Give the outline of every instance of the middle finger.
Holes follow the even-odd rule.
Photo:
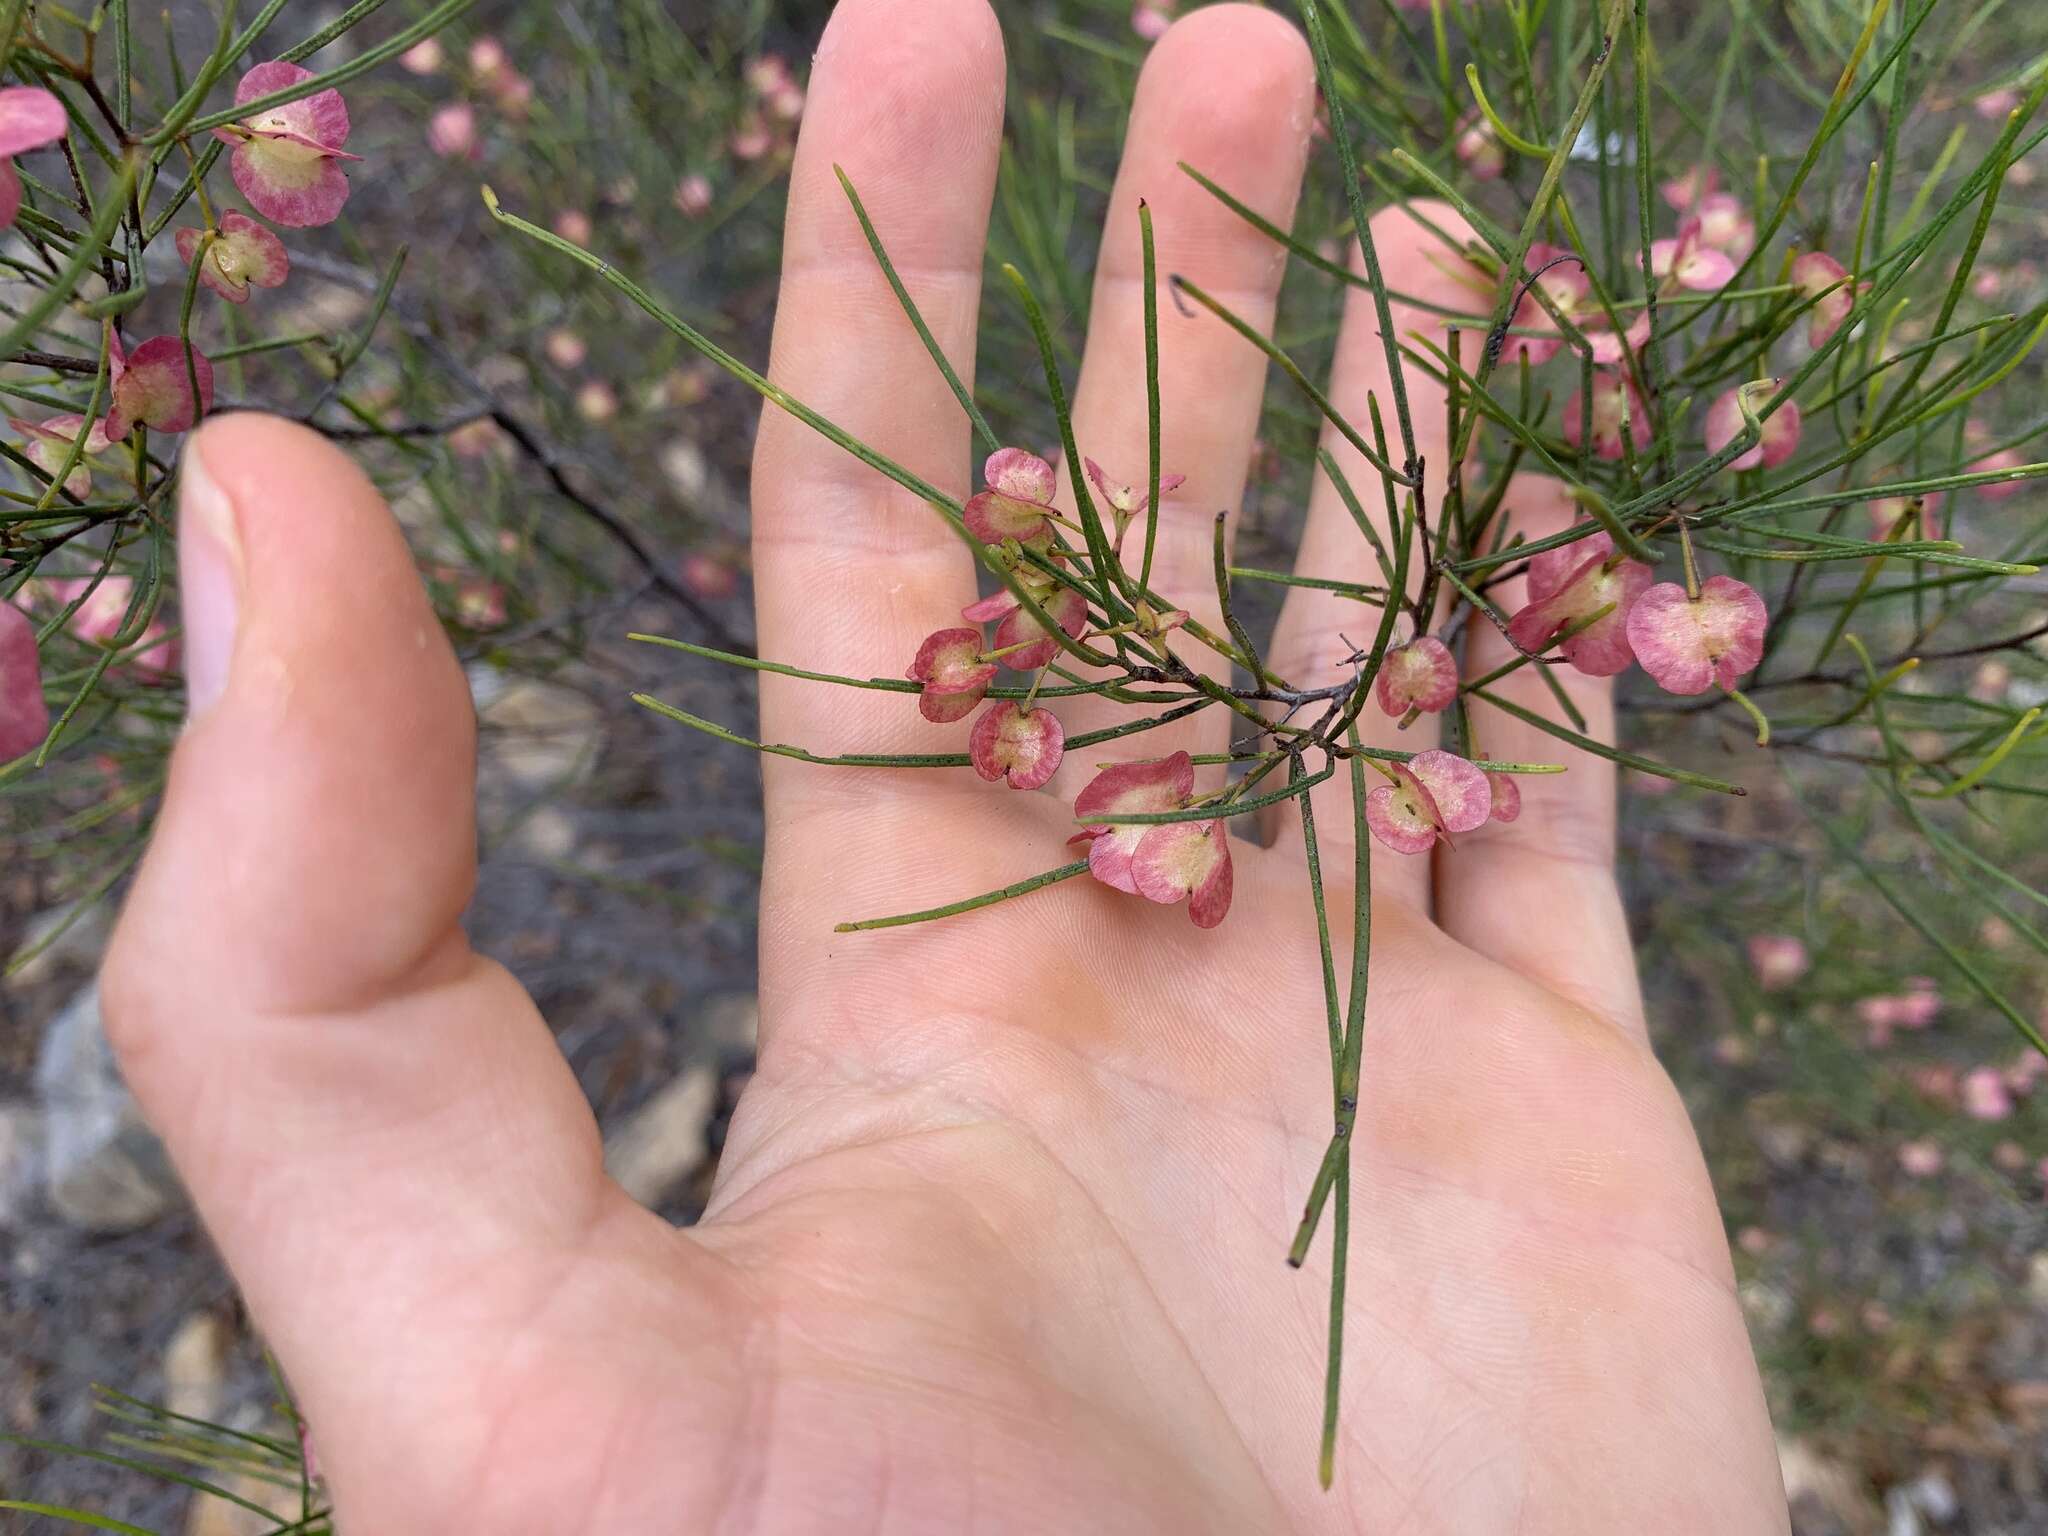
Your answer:
[[[1139,201],[1149,204],[1154,222],[1158,281],[1183,274],[1262,329],[1270,328],[1286,254],[1178,169],[1186,160],[1282,227],[1291,223],[1305,165],[1314,98],[1313,70],[1305,42],[1292,25],[1269,11],[1239,4],[1206,8],[1175,24],[1154,47],[1142,71],[1098,261],[1085,358],[1073,406],[1076,442],[1113,480],[1142,487],[1149,476]],[[1265,359],[1215,317],[1181,315],[1161,294],[1159,334],[1163,472],[1187,476],[1176,492],[1162,498],[1151,586],[1216,631],[1222,627],[1212,576],[1213,521],[1219,510],[1235,515],[1242,498],[1265,378]],[[1070,757],[1055,788],[1071,795],[1107,760],[1222,751],[1239,717],[1214,706],[1186,721]],[[1058,707],[1069,735],[1128,720],[1133,706],[1079,697]],[[1221,658],[1177,633],[1174,648],[1194,667],[1214,670]],[[1123,554],[1134,575],[1142,561],[1144,519],[1132,522]]]

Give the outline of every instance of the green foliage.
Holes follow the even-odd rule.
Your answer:
[[[1317,708],[1249,753],[1219,813],[1293,801],[1316,848],[1306,786],[1344,768],[1362,801],[1371,759],[1350,735],[1401,616],[1409,569],[1426,573],[1405,606],[1419,629],[1502,620],[1489,594],[1531,556],[1601,529],[1644,558],[1703,557],[1763,592],[1771,615],[1761,662],[1740,692],[1680,700],[1632,683],[1620,749],[1468,684],[1472,696],[1677,790],[1630,820],[1670,881],[1643,899],[1648,951],[1722,1004],[1715,1032],[1788,1116],[1889,1144],[1957,1123],[1953,1105],[1874,1068],[1854,1008],[1928,971],[1971,1024],[1951,1050],[1989,1059],[1992,1020],[2038,1048],[2039,959],[2048,952],[2048,660],[2038,567],[2048,553],[2048,417],[2040,406],[2048,294],[2027,253],[2038,241],[2048,16],[1998,1],[1811,0],[1690,7],[1570,0],[1388,4],[1305,5],[1331,129],[1292,230],[1260,227],[1293,255],[1278,322],[1263,334],[1189,282],[1172,291],[1230,323],[1275,363],[1247,538],[1285,546],[1333,425],[1378,469],[1396,538],[1371,552],[1385,585],[1218,562],[1218,592],[1234,620],[1259,585],[1323,584],[1381,612],[1354,681],[1308,701],[1260,668],[1247,624],[1202,637],[1216,660],[1199,674],[1121,633],[1116,656],[1165,676],[992,690],[992,698],[1084,693],[1259,715],[1275,701]],[[489,120],[482,170],[384,138],[375,173],[398,206],[465,210],[447,242],[326,257],[328,280],[361,292],[345,323],[248,324],[147,259],[223,155],[202,130],[237,118],[218,88],[257,57],[313,57],[343,32],[293,28],[280,0],[239,29],[232,7],[194,70],[131,39],[128,5],[115,0],[78,28],[51,7],[0,9],[12,77],[58,88],[78,127],[67,189],[27,177],[25,300],[6,317],[9,401],[97,416],[109,389],[101,321],[161,314],[206,345],[235,398],[284,408],[354,442],[404,506],[449,621],[470,656],[545,669],[621,611],[608,590],[666,593],[700,629],[708,617],[663,552],[696,541],[736,564],[727,531],[693,505],[581,473],[561,443],[647,469],[683,408],[742,422],[762,341],[790,130],[749,159],[731,149],[762,113],[742,66],[816,26],[736,3],[681,20],[657,0],[625,0],[574,26],[507,13],[509,50],[545,73],[529,105]],[[175,680],[136,663],[165,633],[175,456],[143,436],[107,499],[78,501],[18,451],[0,515],[0,599],[55,577],[133,582],[117,626],[90,643],[69,628],[91,589],[41,614],[51,740],[0,773],[17,844],[50,861],[59,893],[88,902],[115,892],[139,852],[182,712]],[[1011,109],[993,226],[980,377],[951,383],[985,442],[1065,443],[1083,532],[1070,569],[1111,631],[1152,600],[1150,531],[1135,570],[1110,555],[1059,393],[1087,318],[1093,252],[1143,51],[1118,4],[1062,0],[1010,25]],[[1481,237],[1440,253],[1480,275],[1449,348],[1397,335],[1379,272],[1351,273],[1342,253],[1378,206],[1447,198]],[[1322,393],[1346,289],[1366,286],[1404,369],[1448,384],[1459,468],[1417,463],[1406,392],[1353,422]],[[1651,246],[1676,230],[1661,184],[1709,173],[1744,206],[1755,240],[1711,292],[1659,283]],[[1646,428],[1604,459],[1561,427],[1594,370],[1577,355],[1642,315],[1648,343],[1623,358]],[[380,40],[319,74],[418,133],[421,87],[372,70],[469,7],[444,3],[394,26],[373,0],[343,16]],[[1346,1098],[1356,1101],[1365,987],[1325,966],[1336,1135],[1297,1247],[1305,1250],[1324,1198],[1347,1223]],[[1533,545],[1494,534],[1508,476],[1535,465],[1569,484],[1592,523]],[[1728,938],[1768,930],[1800,935],[1816,966],[1790,997],[1761,994]],[[1818,346],[1791,258],[1826,250],[1866,289]],[[1799,1410],[1823,1416],[1868,1369],[1867,1351],[1827,1344],[1796,1378]],[[1563,314],[1528,259],[1537,243],[1573,254],[1587,298]],[[977,897],[847,928],[925,920],[1032,893],[1083,871],[1071,864]],[[550,367],[532,340],[551,331],[604,337],[605,371]],[[1711,451],[1701,434],[1710,401],[1767,376],[1773,390],[1739,397],[1741,432]],[[1734,468],[1792,403],[1805,430],[1783,463]],[[757,751],[846,763],[744,735],[644,698],[681,724]],[[495,215],[534,239],[482,243],[472,184],[489,175]],[[959,505],[840,434],[837,439],[959,523]],[[787,672],[715,628],[696,656]],[[2009,1130],[1985,1122],[1957,1134],[1976,1166],[1993,1162]],[[1507,359],[1512,339],[1563,340],[1560,359],[1527,369]],[[451,63],[431,90],[482,102],[490,90]],[[1503,150],[1500,176],[1474,179],[1472,135]],[[1040,611],[1015,567],[980,549],[993,577]],[[1435,526],[1403,492],[1452,484]],[[484,337],[493,368],[453,353],[447,335]],[[1255,225],[1258,217],[1193,164],[1185,171]],[[1731,883],[1701,848],[1726,844],[1742,868]],[[953,752],[861,762],[958,767]],[[1149,484],[1161,474],[1155,360]],[[886,692],[915,684],[800,674]],[[1736,1170],[1737,1209],[1765,1198]],[[1069,659],[1107,660],[1084,636]]]

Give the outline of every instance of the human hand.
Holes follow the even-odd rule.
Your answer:
[[[335,449],[275,420],[213,422],[187,448],[181,539],[193,710],[158,831],[105,970],[109,1031],[314,1425],[344,1531],[1077,1531],[1764,1532],[1787,1528],[1771,1437],[1711,1188],[1681,1103],[1649,1052],[1613,866],[1613,774],[1594,758],[1531,785],[1520,820],[1462,837],[1455,854],[1378,858],[1337,1486],[1316,1488],[1328,1235],[1303,1274],[1281,1261],[1331,1126],[1322,991],[1297,829],[1235,848],[1237,900],[1219,930],[1082,880],[946,923],[842,936],[831,925],[983,891],[1061,861],[1073,790],[1103,752],[1079,754],[1048,795],[1004,793],[963,772],[835,770],[768,758],[760,1055],[702,1224],[677,1232],[605,1179],[593,1117],[530,1000],[459,929],[473,879],[473,739],[467,694],[387,510]],[[968,486],[967,428],[874,266],[830,167],[846,166],[938,339],[969,374],[1003,93],[1000,38],[983,0],[844,0],[819,51],[792,187],[774,379],[949,492]],[[1134,204],[1151,201],[1164,271],[1181,271],[1258,323],[1270,318],[1281,256],[1174,168],[1185,158],[1284,225],[1292,212],[1315,100],[1305,47],[1278,17],[1223,5],[1176,24],[1145,65],[1099,273],[1075,421],[1081,444],[1115,473],[1146,457]],[[771,410],[755,458],[756,569],[763,655],[854,674],[891,674],[976,591],[968,554],[928,509]],[[1240,500],[1265,369],[1220,323],[1168,316],[1162,334],[1166,464],[1189,478],[1163,510],[1155,585],[1202,614],[1212,513]],[[958,745],[897,700],[763,676],[763,736],[839,752]],[[1344,604],[1294,591],[1269,656],[1296,683],[1342,676]],[[1376,226],[1393,287],[1449,297],[1436,245],[1399,214]],[[1327,484],[1317,486],[1301,563],[1326,575],[1369,560]],[[1351,306],[1333,390],[1348,411],[1386,380],[1368,305]],[[1319,821],[1332,910],[1349,911],[1349,799],[1333,779]],[[1553,756],[1547,738],[1480,706],[1476,723],[1495,758]],[[1205,715],[1143,738],[1142,753],[1220,750],[1227,727]],[[1532,537],[1569,520],[1557,494],[1530,482],[1509,503]],[[1567,675],[1595,733],[1613,731],[1607,684]],[[1442,462],[1442,404],[1417,395],[1425,455]],[[1525,668],[1499,687],[1531,709],[1547,704]],[[1487,670],[1507,654],[1482,626],[1466,665]],[[1070,733],[1103,720],[1062,704]]]

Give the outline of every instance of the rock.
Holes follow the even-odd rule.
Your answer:
[[[388,503],[396,519],[409,532],[424,536],[438,527],[441,516],[441,506],[423,485],[414,485],[390,497]]]
[[[2007,1411],[2021,1419],[2029,1430],[2041,1423],[2048,1422],[2048,1379],[2029,1379],[2006,1383],[2000,1390],[1999,1396]]]
[[[2028,1261],[2026,1287],[2026,1294],[2030,1302],[2037,1307],[2048,1308],[2048,1248],[2032,1253]]]
[[[502,393],[522,387],[528,379],[528,366],[519,358],[509,353],[497,352],[484,357],[475,364],[473,371],[479,382],[492,391]]]
[[[753,1057],[757,1046],[759,1012],[758,995],[751,992],[713,994],[699,1005],[697,1028],[706,1043],[720,1052]]]
[[[1915,1502],[1907,1488],[1899,1486],[1888,1491],[1885,1498],[1886,1536],[1926,1536],[1926,1528]]]
[[[659,463],[664,475],[685,504],[694,505],[703,495],[709,485],[709,468],[702,450],[693,441],[677,438],[665,445],[659,455]]]
[[[478,662],[466,667],[466,679],[469,685],[473,705],[481,717],[510,686],[512,679],[490,663]]]
[[[1791,1121],[1772,1121],[1752,1122],[1752,1136],[1758,1148],[1775,1167],[1782,1169],[1797,1169],[1803,1164],[1813,1145],[1813,1132],[1807,1127]]]
[[[1955,1520],[1961,1512],[1960,1500],[1950,1479],[1938,1468],[1923,1474],[1905,1487],[1920,1512],[1936,1525],[1945,1525]]]
[[[195,1312],[183,1321],[164,1348],[164,1407],[193,1419],[219,1418],[223,1389],[227,1379],[228,1329],[212,1312]]]
[[[1783,1482],[1788,1502],[1793,1508],[1795,1529],[1804,1529],[1799,1513],[1802,1503],[1827,1515],[1853,1536],[1874,1536],[1883,1529],[1884,1515],[1852,1468],[1824,1456],[1804,1440],[1781,1438],[1777,1441]]]
[[[472,687],[484,740],[480,772],[486,791],[504,784],[526,794],[559,789],[588,776],[604,743],[597,705],[581,692],[562,684],[531,678],[507,678],[489,669],[472,669]]]
[[[91,966],[103,949],[112,925],[112,903],[98,900],[81,912],[74,904],[65,904],[36,914],[25,926],[22,936],[6,966],[10,984],[26,987],[47,979],[64,963],[75,961]]]
[[[688,1069],[632,1114],[607,1140],[604,1159],[606,1170],[638,1204],[656,1209],[708,1159],[707,1128],[718,1102],[718,1079],[711,1067],[699,1065]]]
[[[575,822],[563,811],[554,805],[540,804],[519,820],[512,840],[521,851],[545,862],[566,859],[576,847],[577,833]]]
[[[97,982],[77,995],[48,1026],[35,1076],[45,1132],[44,1178],[47,1197],[58,1214],[73,1225],[97,1232],[121,1232],[143,1227],[183,1202],[184,1197],[159,1140],[145,1122],[119,1074],[101,1025]]]
[[[8,1229],[18,1222],[40,1178],[44,1133],[41,1114],[27,1104],[0,1105],[0,1230]]]
[[[1753,1333],[1762,1339],[1781,1330],[1791,1321],[1795,1311],[1794,1299],[1784,1288],[1762,1279],[1751,1279],[1738,1285],[1738,1300]]]

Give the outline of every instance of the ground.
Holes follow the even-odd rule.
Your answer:
[[[630,105],[651,87],[619,61],[649,38],[643,2],[597,19],[571,7],[554,55],[510,7],[485,8],[542,87],[531,119],[484,115],[480,164],[420,154],[423,119],[461,88],[385,69],[351,94],[365,163],[345,234],[308,242],[328,276],[258,325],[347,328],[366,313],[361,287],[408,237],[412,260],[360,382],[361,397],[406,422],[498,411],[502,422],[448,451],[365,444],[437,581],[483,563],[508,611],[451,618],[484,711],[484,854],[470,931],[534,992],[609,1132],[692,1071],[713,1088],[679,1099],[712,1154],[748,1065],[743,999],[751,992],[760,819],[757,764],[746,755],[651,717],[627,698],[638,688],[745,729],[754,711],[743,676],[622,639],[633,628],[719,643],[750,636],[744,491],[754,405],[740,388],[699,371],[668,339],[488,230],[474,187],[484,176],[541,223],[571,208],[591,214],[605,249],[748,358],[765,351],[778,192],[775,160],[704,162],[697,134],[663,145]],[[1628,780],[1621,847],[1657,1041],[1698,1125],[1724,1206],[1803,1533],[2048,1530],[2048,1212],[2042,1181],[2048,1094],[2029,1092],[2016,1038],[1949,965],[1834,862],[1788,787],[1835,804],[1863,770],[1824,762],[1745,759],[1746,802]],[[16,1435],[111,1447],[93,1383],[248,1423],[267,1413],[276,1393],[224,1272],[183,1206],[136,1230],[96,1235],[62,1219],[35,1193],[1,1219],[0,1416]],[[0,1445],[0,1489],[169,1531],[185,1529],[187,1490],[99,1463]],[[92,920],[0,992],[0,1105],[27,1105],[44,1027],[90,978]],[[801,61],[820,18],[798,6],[767,24],[745,17],[694,34],[703,56],[672,63],[681,117],[718,137],[736,107],[711,81],[737,58],[776,50]],[[68,893],[64,873],[12,825],[0,838],[0,949],[8,950]],[[2008,929],[1970,917],[1967,954],[2036,1015],[2048,1001],[2039,965]],[[1285,565],[1296,515],[1285,479],[1260,480],[1247,511],[1243,564]],[[1630,744],[1720,771],[1732,745],[1667,715],[1636,718]],[[1797,937],[1811,969],[1775,989],[1757,977],[1747,942],[1765,934]],[[254,367],[223,393],[303,408],[317,391],[301,380]],[[2048,838],[2018,816],[2004,827],[2022,878],[2048,877]],[[1931,1019],[1887,1025],[1869,1001],[1913,997],[1924,975],[1940,999]],[[704,1159],[659,1202],[679,1222],[699,1211],[713,1165]],[[1875,827],[1865,851],[1895,873],[1921,870],[1914,849]],[[690,216],[671,202],[681,177],[712,174],[713,211]],[[1998,1114],[1967,1086],[1987,1069],[2015,1083]],[[598,520],[634,529],[661,586]],[[1044,227],[1010,209],[1007,238],[1039,251],[1022,233]],[[1929,873],[1921,898],[1954,905]],[[568,363],[565,331],[594,354]]]

